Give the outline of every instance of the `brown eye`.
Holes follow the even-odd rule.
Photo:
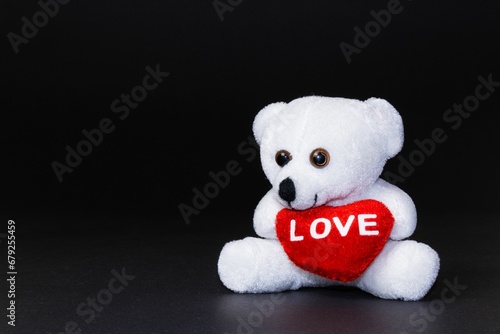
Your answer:
[[[321,148],[317,148],[311,153],[310,157],[310,161],[313,166],[317,168],[323,168],[327,166],[329,162],[330,158],[329,154],[326,150]]]
[[[292,158],[291,154],[287,151],[285,150],[281,150],[277,152],[275,156],[276,163],[281,167],[285,166]]]

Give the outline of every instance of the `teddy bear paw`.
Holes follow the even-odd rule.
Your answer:
[[[248,237],[241,240],[232,241],[225,244],[220,254],[218,262],[218,270],[221,281],[226,287],[236,292],[251,292],[254,288],[257,277],[257,270],[258,266],[257,259],[257,252],[258,250]]]
[[[287,290],[295,290],[305,285],[323,285],[325,280],[302,270],[296,266],[289,260],[280,243],[276,240],[263,239],[251,237],[247,238],[226,243],[221,252],[218,263],[218,270],[221,281],[228,288],[236,292],[245,293],[264,293],[279,292]]]
[[[358,287],[365,291],[382,298],[388,299],[419,300],[425,296],[435,282],[439,270],[440,262],[438,254],[432,248],[425,244],[410,240],[403,241],[389,241],[383,250],[358,281]]]

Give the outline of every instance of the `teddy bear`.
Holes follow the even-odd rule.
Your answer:
[[[357,288],[378,298],[409,301],[422,299],[433,286],[439,271],[440,259],[436,251],[426,244],[409,239],[417,226],[417,213],[413,200],[406,192],[380,177],[387,161],[401,151],[404,139],[403,122],[397,110],[385,99],[372,97],[365,100],[312,95],[297,98],[287,103],[283,102],[270,103],[258,112],[253,122],[253,134],[259,147],[262,169],[272,187],[257,204],[253,217],[253,227],[257,236],[230,241],[223,245],[217,264],[218,275],[224,286],[237,293],[272,293],[308,287],[347,286]]]

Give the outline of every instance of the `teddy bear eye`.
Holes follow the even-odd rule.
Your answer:
[[[275,156],[276,163],[281,167],[282,167],[288,163],[292,158],[291,154],[287,151],[285,150],[281,150],[277,152]]]
[[[317,148],[311,153],[310,157],[310,161],[313,166],[317,168],[323,168],[327,166],[329,162],[330,158],[329,154],[326,150],[321,148]]]

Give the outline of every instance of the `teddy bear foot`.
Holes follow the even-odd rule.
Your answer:
[[[289,260],[280,243],[276,240],[263,239],[251,237],[248,237],[241,240],[232,241],[225,244],[221,252],[218,262],[218,270],[220,278],[223,284],[232,291],[242,293],[264,293],[279,292],[287,290],[295,290],[303,286],[317,286],[328,285],[330,281],[304,271],[297,267]]]
[[[410,240],[403,241],[389,241],[379,255],[358,280],[355,285],[359,288],[378,297],[388,299],[419,300],[425,296],[434,283],[438,273],[440,264],[438,255],[432,248],[425,244]]]

